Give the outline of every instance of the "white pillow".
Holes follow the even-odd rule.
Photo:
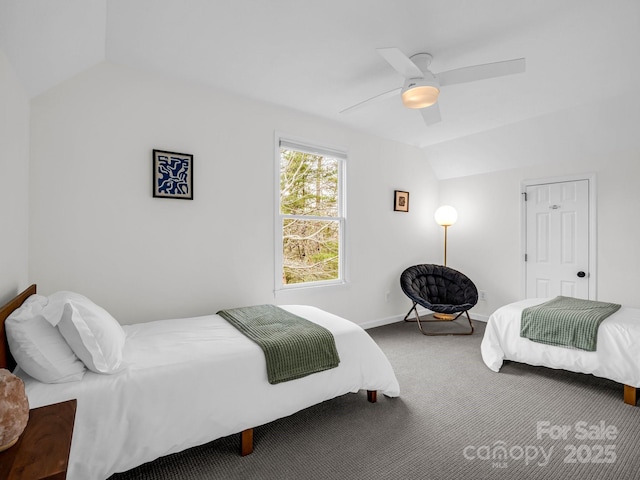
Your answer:
[[[111,374],[121,370],[122,354],[125,341],[125,333],[121,326],[108,312],[87,299],[78,299],[65,302],[61,319],[58,324],[58,329],[73,351],[89,369],[97,373]]]
[[[57,326],[61,319],[66,301],[73,301],[95,307],[96,308],[101,308],[86,297],[78,293],[67,291],[59,291],[48,296],[48,304],[42,313],[52,326]]]
[[[10,351],[20,368],[32,377],[44,383],[61,383],[81,380],[86,370],[84,365],[73,352],[59,331],[48,322],[43,314],[43,310],[48,304],[47,297],[40,295],[32,295],[6,319],[5,325]]]

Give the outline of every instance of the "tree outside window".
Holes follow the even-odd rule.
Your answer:
[[[343,230],[344,219],[341,213],[341,174],[343,158],[321,152],[311,153],[313,149],[295,147],[281,141],[280,152],[279,198],[282,241],[282,260],[281,265],[282,285],[304,284],[312,282],[342,281],[341,255],[341,237]]]

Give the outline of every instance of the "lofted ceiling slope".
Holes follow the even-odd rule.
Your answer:
[[[471,2],[463,0],[326,0],[319,2],[292,0],[233,0],[0,0],[0,45],[32,98],[82,71],[105,60],[209,86],[337,121],[374,135],[425,148],[552,113],[614,98],[634,90],[640,69],[635,59],[640,41],[640,3],[636,0],[484,0]],[[443,121],[427,128],[418,111],[403,108],[398,96],[370,104],[348,115],[337,112],[379,93],[401,86],[404,79],[383,60],[375,49],[396,46],[408,55],[426,51],[434,56],[431,69],[435,73],[465,66],[524,57],[528,65],[525,73],[442,88],[439,103]]]

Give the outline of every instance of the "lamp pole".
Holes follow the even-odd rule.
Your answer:
[[[444,264],[442,265],[446,266],[447,264],[447,233],[448,225],[443,225],[444,229]]]

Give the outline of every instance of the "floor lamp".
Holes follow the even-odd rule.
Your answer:
[[[444,227],[444,261],[443,265],[446,266],[447,262],[447,233],[448,227],[454,224],[457,220],[457,212],[454,207],[447,205],[443,205],[437,209],[434,216],[436,223]],[[456,317],[454,315],[442,313],[435,313],[434,317],[441,320],[452,320]]]

